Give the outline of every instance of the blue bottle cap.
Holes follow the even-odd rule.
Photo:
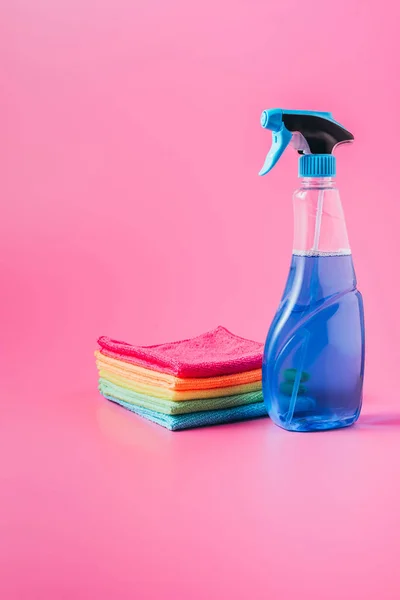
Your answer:
[[[299,159],[299,177],[335,177],[336,173],[336,157],[330,154],[304,154]]]

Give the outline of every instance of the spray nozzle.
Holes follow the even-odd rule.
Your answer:
[[[334,157],[323,159],[327,155],[331,155],[336,146],[340,144],[353,141],[355,137],[341,125],[333,119],[332,113],[326,112],[302,111],[295,111],[279,109],[272,109],[261,112],[261,127],[272,131],[272,145],[259,175],[265,175],[273,168],[289,144],[293,146],[300,155],[322,155],[322,160],[304,160],[300,170],[302,175],[304,169],[309,169],[311,175],[318,174],[318,164],[322,175],[333,174],[329,170],[335,169],[335,162]]]

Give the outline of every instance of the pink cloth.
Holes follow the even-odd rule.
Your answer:
[[[237,336],[220,326],[213,330],[191,339],[151,346],[134,346],[127,343],[114,340],[104,336],[100,337],[98,341],[102,353],[108,356],[143,367],[181,377],[206,377],[237,373],[261,368],[262,362],[263,344]]]

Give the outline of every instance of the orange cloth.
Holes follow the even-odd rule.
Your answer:
[[[207,390],[192,390],[180,391],[156,386],[140,384],[131,376],[130,377],[117,375],[112,371],[99,369],[99,377],[109,382],[136,393],[162,399],[177,401],[195,400],[209,398],[217,398],[223,396],[229,396],[253,392],[257,391],[261,389],[261,381],[247,384],[221,388],[214,388]]]
[[[248,384],[252,383],[261,382],[261,369],[247,371],[235,374],[204,378],[192,378],[184,379],[162,372],[152,370],[137,366],[133,364],[115,359],[105,355],[99,351],[95,351],[96,363],[98,369],[107,371],[123,377],[135,380],[139,385],[154,386],[178,391],[197,390],[208,390],[216,388],[226,388]],[[221,396],[225,395],[221,390]]]

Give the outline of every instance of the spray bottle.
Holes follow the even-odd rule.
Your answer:
[[[335,184],[336,158],[331,154],[337,145],[354,141],[353,135],[332,118],[332,114],[327,112],[297,111],[278,109],[264,110],[261,116],[261,126],[271,131],[273,141],[260,175],[268,174],[290,144],[299,152],[300,188],[294,192],[294,241],[292,259],[288,278],[281,302],[271,325],[265,345],[263,364],[263,395],[271,419],[284,429],[296,431],[310,431],[334,429],[351,425],[357,420],[361,410],[365,352],[363,303],[361,295],[356,286],[356,279],[339,192]]]

